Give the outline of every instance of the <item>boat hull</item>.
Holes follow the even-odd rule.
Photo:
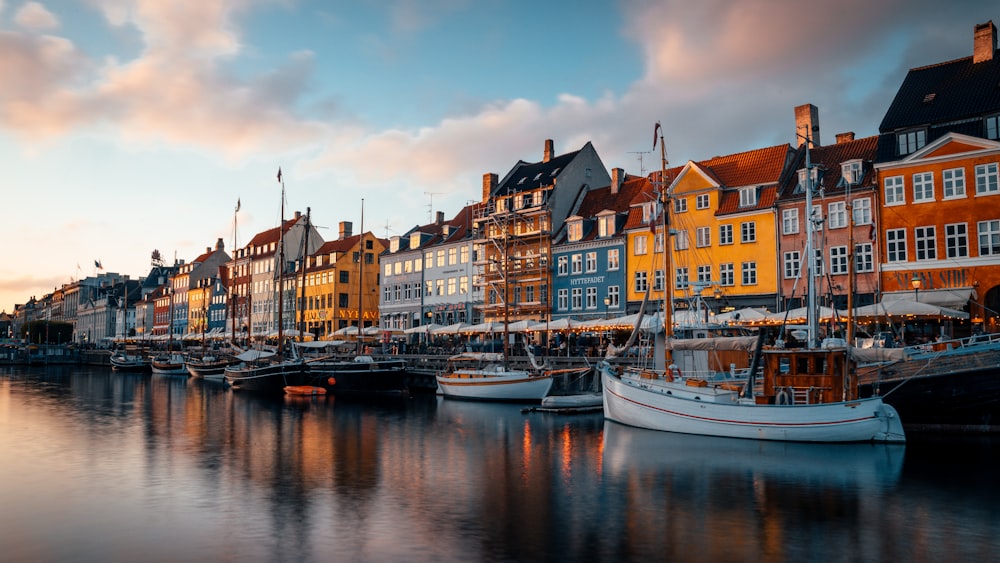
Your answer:
[[[239,364],[225,369],[225,381],[231,385],[234,390],[239,390],[263,393],[283,394],[286,386],[305,385],[308,377],[308,367],[300,362],[282,362],[264,365]]]
[[[198,360],[189,360],[186,364],[186,368],[189,375],[195,378],[200,378],[219,381],[224,380],[226,368],[235,364],[235,362],[227,360],[206,361]]]
[[[110,362],[113,370],[120,372],[143,373],[147,373],[151,371],[150,363],[147,359],[136,356],[112,356]]]
[[[183,359],[179,357],[172,357],[170,358],[154,358],[150,364],[150,369],[154,375],[180,375],[187,376],[188,372],[185,366]]]
[[[606,364],[601,367],[605,418],[634,427],[688,434],[763,440],[805,442],[905,442],[905,436],[900,420],[894,409],[877,397],[837,403],[799,405],[769,405],[742,401],[736,392],[719,392],[710,388],[677,389],[685,391],[676,395],[666,388],[638,379],[621,378]]]
[[[504,372],[473,370],[458,370],[437,376],[438,387],[442,395],[448,398],[489,401],[532,402],[540,402],[548,394],[553,382],[551,375],[533,375],[527,372],[514,371]]]
[[[369,362],[342,361],[338,362],[319,362],[310,364],[310,385],[321,387],[332,393],[341,394],[386,396],[405,395],[409,392],[406,364],[404,360],[386,360]]]

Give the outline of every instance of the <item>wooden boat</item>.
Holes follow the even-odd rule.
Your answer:
[[[185,357],[180,354],[162,354],[153,357],[150,363],[152,373],[156,375],[189,375],[185,365]]]
[[[219,356],[211,355],[206,355],[201,357],[188,358],[185,364],[188,372],[192,377],[210,380],[223,380],[225,375],[225,368],[231,366],[238,364],[239,360],[230,355]]]
[[[511,369],[504,366],[503,355],[496,353],[485,353],[467,352],[450,357],[447,369],[436,376],[440,392],[446,398],[498,401],[539,402],[548,394],[553,381],[552,374],[530,370]]]
[[[816,293],[811,261],[807,261],[805,272],[809,282],[808,348],[761,350],[766,332],[761,332],[748,381],[742,386],[731,384],[711,384],[708,380],[687,378],[671,363],[669,347],[665,346],[664,369],[618,369],[605,360],[597,366],[602,375],[604,412],[607,419],[636,427],[698,435],[782,441],[820,442],[905,442],[905,434],[897,412],[878,397],[860,398],[853,360],[848,355],[846,344],[819,348],[814,343],[818,330]],[[669,199],[665,182],[660,191],[664,233],[668,232]],[[665,337],[669,340],[671,331],[670,308],[672,290],[667,282],[663,301],[666,305]],[[807,179],[805,209],[812,209],[812,185]],[[813,252],[812,229],[807,229],[807,256]],[[758,362],[762,359],[763,366],[759,390],[756,379]],[[807,144],[806,169],[811,168]],[[670,252],[664,252],[664,259],[669,262]],[[666,171],[665,152],[662,167]],[[672,271],[667,263],[663,271]]]
[[[150,371],[150,361],[144,356],[136,354],[128,354],[124,351],[111,356],[110,361],[113,370],[123,372],[134,372],[141,373]]]
[[[327,395],[327,391],[325,388],[317,386],[305,385],[293,385],[284,387],[284,391],[286,395],[307,396]]]

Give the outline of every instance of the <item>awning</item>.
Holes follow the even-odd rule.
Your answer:
[[[886,303],[897,301],[913,301],[953,309],[960,309],[966,306],[970,299],[974,297],[974,289],[970,287],[954,288],[910,290],[883,293],[882,301]]]

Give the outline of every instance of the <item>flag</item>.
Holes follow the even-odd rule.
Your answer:
[[[656,148],[658,134],[661,128],[661,125],[659,121],[657,121],[654,127],[654,135],[653,150],[657,149]]]
[[[241,202],[239,197],[237,203],[235,210],[235,212],[239,212],[241,207]]]
[[[282,180],[282,174],[280,166],[277,173],[277,181],[280,183]]]
[[[103,269],[101,262],[99,260],[95,260],[94,263],[95,267],[98,269]]]
[[[876,238],[876,229],[874,223],[872,223],[870,227],[869,234],[869,239],[874,242]]]

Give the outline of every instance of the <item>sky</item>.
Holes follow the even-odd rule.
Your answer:
[[[450,218],[480,197],[483,173],[503,175],[519,161],[541,161],[545,139],[553,139],[556,155],[574,151],[591,141],[606,167],[644,175],[660,166],[652,151],[653,124],[661,121],[670,166],[794,141],[794,107],[808,102],[818,106],[822,144],[833,143],[836,132],[873,135],[908,69],[972,55],[974,25],[1000,18],[1000,4],[979,0],[700,0],[547,1],[505,0],[0,0],[0,312],[66,284],[106,270],[138,277],[148,274],[153,249],[168,261],[194,259],[221,238],[228,251],[280,222],[282,168],[287,215],[308,209],[325,240],[336,239],[341,220],[387,238],[431,221],[436,210]]]

